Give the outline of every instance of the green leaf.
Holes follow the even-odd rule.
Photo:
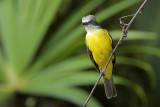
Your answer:
[[[1,40],[4,47],[4,50],[8,60],[9,60],[10,64],[14,66],[13,68],[15,71],[19,71],[20,70],[17,65],[18,65],[18,60],[20,56],[19,55],[20,51],[19,49],[19,45],[17,41],[18,37],[17,33],[16,18],[16,12],[14,2],[11,0],[4,0],[0,2],[0,21],[1,25],[0,23],[1,33]]]
[[[122,54],[127,53],[133,54],[137,53],[146,54],[154,55],[158,57],[160,57],[160,49],[155,47],[149,46],[143,46],[140,45],[136,46],[122,46],[118,49],[118,53]],[[123,50],[125,47],[125,51]]]
[[[34,77],[37,79],[30,79],[32,80],[28,83],[31,85],[33,84],[33,85],[39,81],[42,81],[36,85],[40,85],[38,86],[42,85],[45,85],[46,83],[50,84],[54,84],[53,85],[58,87],[59,86],[66,87],[64,86],[71,87],[78,86],[89,85],[93,85],[96,81],[98,79],[99,73],[96,71],[89,72],[87,71],[79,72],[81,71],[77,72],[75,71],[71,73],[67,71],[64,71],[64,74],[61,73],[59,74],[52,75],[52,79],[51,76],[48,78],[44,77],[47,79],[42,78],[38,78]],[[103,81],[101,81],[101,84],[103,84]]]
[[[4,55],[3,57],[2,52],[0,49],[0,82],[5,82],[6,80],[6,74],[4,66],[5,68],[5,66],[4,62],[5,63]]]
[[[100,22],[101,22],[105,20],[119,12],[123,10],[132,6],[141,1],[142,0],[124,0],[126,1],[121,1],[117,3],[116,3],[113,5],[109,7],[108,7],[95,15],[99,23]]]
[[[79,36],[75,36],[80,34],[79,33],[83,31],[82,28],[83,27],[78,27],[75,31],[71,32],[70,36],[65,39],[61,39],[63,40],[59,43],[57,42],[58,43],[54,46],[53,47],[52,49],[49,49],[42,52],[42,53],[38,58],[38,59],[33,66],[33,68],[40,69],[41,69],[45,66],[51,62],[54,63],[51,61],[55,61],[53,60],[58,57],[59,53],[60,55],[64,49],[69,48],[67,47],[71,45],[70,44],[80,38],[77,37]]]
[[[126,41],[127,40],[157,40],[158,34],[154,32],[139,31],[129,30],[128,33]],[[110,32],[112,37],[113,37],[113,41],[114,40],[120,39],[120,38],[122,35],[122,30],[114,30],[116,31],[112,31]]]
[[[27,1],[23,1],[15,2],[11,0],[4,0],[6,1],[1,1],[0,13],[0,17],[2,36],[2,42],[9,61],[8,60],[8,65],[12,66],[14,72],[22,72],[27,67],[37,51],[42,40],[51,22],[55,17],[60,4],[62,0],[53,0],[55,1],[48,0],[44,2],[43,0],[39,0],[35,2]],[[32,8],[32,12],[27,12],[27,8]],[[18,8],[16,7],[18,2]],[[33,6],[32,3],[36,3]],[[2,11],[6,10],[5,11],[5,12]],[[26,3],[27,5],[24,4]]]
[[[118,76],[114,76],[114,81],[116,84],[123,85],[133,90],[138,96],[145,105],[147,105],[148,102],[147,99],[148,101],[147,97],[147,96],[143,88],[138,84],[129,80]]]
[[[43,91],[44,89],[47,93],[50,90],[52,90],[52,93],[58,92],[57,91],[57,90],[61,91],[62,90],[67,88],[65,87],[73,87],[77,86],[90,85],[94,84],[97,80],[99,75],[99,73],[95,71],[89,72],[79,72],[70,74],[69,72],[68,75],[66,70],[66,74],[65,72],[63,72],[67,75],[63,75],[61,72],[61,77],[56,78],[57,75],[51,75],[54,77],[45,80],[41,80],[40,78],[35,81],[28,81],[28,83],[23,86],[21,90],[24,91],[31,91],[31,92],[35,90],[36,91],[32,93],[35,93],[42,89]],[[145,104],[147,103],[147,99],[146,94],[142,87],[141,86],[122,77],[116,76],[114,76],[114,81],[116,84],[125,86],[133,90],[138,96]],[[103,81],[101,79],[100,84],[103,85]],[[38,89],[36,88],[39,87],[40,87],[43,86],[42,88]],[[43,92],[39,92],[40,96]],[[64,91],[63,91],[64,93],[66,92]],[[49,96],[51,94],[50,92]],[[40,82],[37,82],[38,81]],[[54,91],[55,89],[55,92]]]
[[[38,87],[30,87],[23,89],[25,90],[20,90],[23,92],[36,95],[51,97],[56,98],[63,99],[63,100],[71,102],[79,106],[82,106],[88,96],[89,93],[88,93],[85,91],[81,89],[75,88],[64,87],[58,88],[53,87],[55,86],[50,87],[46,87],[44,86],[40,88]],[[92,97],[88,105],[88,107],[101,107],[101,105]]]
[[[117,59],[117,64],[124,64],[128,65],[135,66],[144,70],[145,70],[149,77],[151,82],[150,83],[152,87],[155,87],[156,85],[156,78],[154,70],[151,64],[149,64],[149,63],[139,59],[137,59],[126,57],[117,57],[116,61]]]
[[[81,38],[77,40],[69,46],[71,48],[67,48],[62,51],[66,53],[64,54],[62,53],[58,55],[59,56],[54,59],[57,61],[59,61],[64,59],[75,54],[75,52],[80,51],[84,52],[82,51],[84,50],[83,47],[85,47],[85,38],[83,38],[85,37]],[[87,53],[86,49],[85,52],[86,53]]]
[[[23,23],[27,24],[27,28],[24,30],[28,30],[26,31],[23,30],[23,34],[27,37],[25,41],[29,41],[30,42],[26,43],[27,47],[26,45],[25,50],[26,55],[24,56],[27,61],[26,62],[26,66],[28,65],[33,58],[38,49],[41,42],[47,30],[50,25],[49,25],[54,18],[56,17],[56,13],[62,0],[57,0],[51,1],[49,0],[45,2],[43,0],[39,0],[37,4],[36,2],[36,7],[34,8],[36,8],[33,13],[34,13],[33,19],[31,14],[31,16],[29,16],[30,23],[29,24],[27,18]],[[30,33],[25,33],[25,32],[29,32]],[[42,9],[43,11],[40,10]],[[28,44],[29,43],[31,44]]]
[[[3,106],[3,102],[4,104],[6,100],[7,101],[9,97],[11,97],[13,93],[12,92],[10,89],[11,88],[4,85],[0,85],[0,106]]]
[[[57,78],[57,76],[63,74],[61,75],[65,75],[67,72],[67,74],[71,74],[76,71],[83,70],[81,69],[86,69],[92,66],[91,62],[89,58],[90,57],[82,56],[78,56],[71,58],[60,62],[56,64],[54,64],[48,67],[40,72],[36,73],[37,72],[33,69],[27,77],[27,78],[31,79],[28,77],[30,76],[34,79],[40,78],[38,79],[45,79],[43,80],[50,78]],[[35,76],[32,75],[34,74]]]

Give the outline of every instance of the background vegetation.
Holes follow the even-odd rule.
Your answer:
[[[77,107],[82,106],[99,75],[95,70],[86,52],[85,45],[85,31],[81,23],[81,18],[89,14],[94,14],[102,27],[109,30],[116,44],[121,35],[121,30],[118,19],[122,16],[134,13],[141,4],[142,0],[114,0],[110,1],[102,0],[82,0],[84,1],[76,0],[0,0],[0,106],[5,107]],[[104,107],[108,106],[115,107],[134,107],[136,106],[145,107],[149,106],[158,107],[158,100],[160,99],[159,84],[160,75],[159,70],[159,58],[160,56],[159,41],[160,10],[159,5],[160,1],[152,0],[147,3],[142,14],[139,15],[129,31],[127,39],[118,49],[116,53],[117,57],[116,61],[117,61],[114,73],[114,80],[116,84],[118,95],[117,97],[110,100],[107,100],[104,93],[103,82],[101,81],[87,107]]]

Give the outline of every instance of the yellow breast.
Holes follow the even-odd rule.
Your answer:
[[[110,52],[112,51],[112,41],[107,31],[103,29],[98,29],[100,30],[97,30],[93,32],[87,33],[86,38],[86,44],[91,52],[93,56],[93,58],[99,67],[100,71],[101,69],[102,71],[105,66],[110,56]],[[107,75],[109,76],[108,79],[109,77],[110,79],[110,74],[112,74],[112,69],[113,67],[112,60],[109,64],[107,69],[110,71],[107,71]]]

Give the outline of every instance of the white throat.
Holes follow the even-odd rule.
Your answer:
[[[88,35],[88,33],[92,33],[95,32],[95,31],[100,29],[100,27],[99,26],[87,25],[86,24],[85,29],[87,33]]]

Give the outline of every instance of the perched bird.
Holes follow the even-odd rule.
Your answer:
[[[87,51],[90,57],[90,58],[98,71],[99,71],[101,74],[109,58],[113,48],[114,48],[113,43],[113,41],[108,31],[100,27],[100,26],[93,15],[89,15],[82,18],[82,23],[85,28],[86,32],[87,32],[86,37],[86,45]],[[117,95],[117,94],[115,86],[113,81],[112,72],[114,67],[115,61],[115,56],[113,56],[105,72],[104,73],[103,77],[104,83],[105,93],[107,98],[110,99],[112,97],[118,96]]]

